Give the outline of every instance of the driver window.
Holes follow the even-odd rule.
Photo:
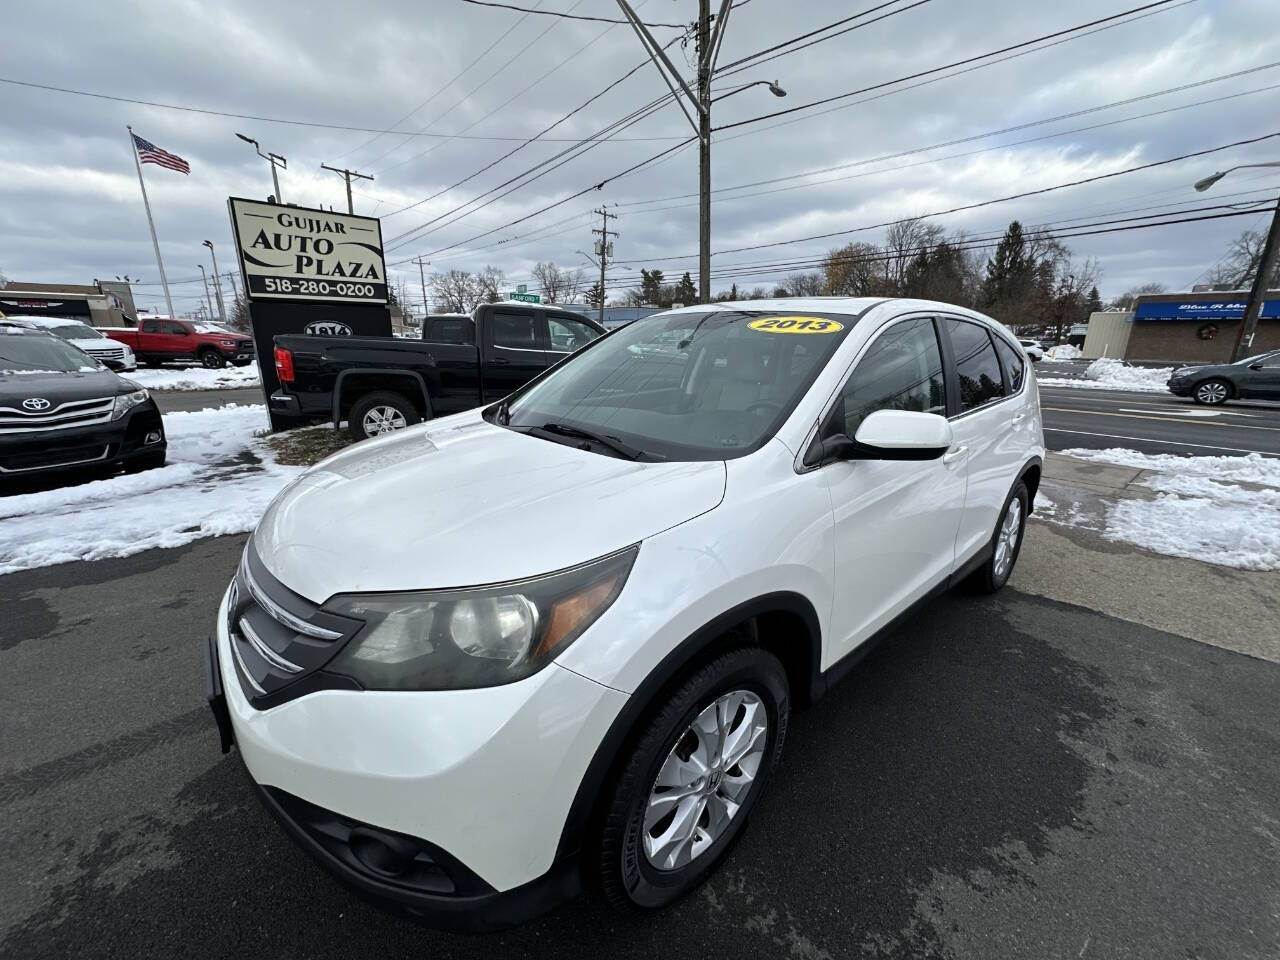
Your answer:
[[[165,324],[164,325],[163,332],[167,334],[176,335],[186,335],[186,329],[179,323],[170,322]]]
[[[915,318],[896,323],[880,334],[859,362],[841,392],[834,415],[838,424],[843,417],[843,432],[850,437],[854,436],[863,419],[872,412],[883,409],[925,412],[946,415],[946,395],[941,354],[933,322],[930,318]]]
[[[596,338],[597,332],[587,324],[569,318],[559,317],[548,317],[547,321],[550,335],[550,349],[555,352],[573,352]]]
[[[140,332],[145,333],[157,333],[161,332],[161,325],[159,321],[149,320],[144,320],[140,326]]]

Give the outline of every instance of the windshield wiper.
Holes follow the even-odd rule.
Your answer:
[[[610,449],[623,458],[629,460],[638,460],[645,452],[629,445],[614,436],[601,434],[556,422],[547,422],[533,428],[555,435],[587,441]]]

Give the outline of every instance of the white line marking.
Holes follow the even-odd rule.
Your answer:
[[[1242,453],[1256,453],[1262,456],[1271,457],[1276,457],[1280,455],[1256,450],[1215,446],[1177,441],[1135,437],[1044,427],[1044,433],[1062,433],[1131,441],[1163,444],[1172,446],[1187,447]]]

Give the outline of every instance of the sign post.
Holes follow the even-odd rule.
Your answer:
[[[392,337],[380,220],[291,205],[283,205],[232,197],[228,205],[245,292],[248,298],[253,337],[264,394],[274,431],[295,425],[272,409],[271,396],[279,387],[274,360],[274,336],[320,330],[359,336]]]

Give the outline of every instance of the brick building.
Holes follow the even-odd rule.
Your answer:
[[[1230,363],[1233,346],[1241,324],[1248,295],[1248,291],[1144,295],[1135,302],[1123,356],[1126,361],[1162,363]],[[1265,301],[1254,340],[1247,351],[1254,354],[1280,348],[1280,290],[1272,290]]]

